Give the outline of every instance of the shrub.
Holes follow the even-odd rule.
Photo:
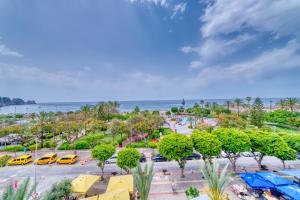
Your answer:
[[[74,144],[74,148],[78,150],[83,149],[89,149],[90,147],[89,143],[88,142],[83,140],[78,140],[80,141],[76,141]]]
[[[71,187],[71,180],[67,179],[53,185],[49,192],[47,190],[44,200],[51,200],[64,199],[68,199],[72,192]]]
[[[69,150],[74,149],[74,145],[72,144],[64,143],[60,145],[58,149],[61,150]]]
[[[32,151],[36,149],[36,144],[33,144],[31,145],[27,148],[31,151]],[[42,148],[41,147],[38,143],[37,148],[38,149]]]
[[[55,148],[57,146],[56,142],[51,141],[47,141],[44,143],[44,147],[47,148]]]
[[[195,187],[190,186],[185,192],[186,195],[188,199],[193,199],[199,196],[199,190]]]
[[[153,149],[157,148],[158,144],[154,142],[149,142],[148,145],[149,148],[153,148]]]
[[[11,146],[6,146],[8,147],[4,148],[4,151],[13,152],[23,151],[24,147],[20,145],[9,145]]]
[[[0,157],[0,167],[2,167],[6,166],[7,162],[11,157],[10,155],[4,155]]]
[[[117,165],[121,168],[123,169],[128,173],[130,169],[131,169],[137,166],[137,162],[138,162],[141,156],[141,155],[136,149],[132,148],[126,148],[124,149],[119,151],[117,159]]]
[[[153,132],[150,136],[149,138],[152,139],[156,139],[160,138],[160,131],[158,130],[157,130],[153,131]]]
[[[144,148],[148,146],[148,143],[144,141],[139,141],[141,142],[130,143],[126,145],[126,147],[131,148]]]

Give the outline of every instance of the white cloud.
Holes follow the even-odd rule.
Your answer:
[[[230,54],[236,51],[237,49],[251,41],[256,38],[252,35],[246,34],[242,34],[233,39],[228,40],[217,38],[219,37],[213,37],[205,39],[201,45],[196,47],[186,46],[181,48],[181,51],[186,54],[191,53],[197,53],[202,61],[203,62],[208,62],[217,58],[219,58]]]
[[[184,13],[185,12],[187,3],[185,2],[181,2],[183,3],[176,4],[173,9],[173,14],[172,12],[171,19],[173,19],[177,14],[181,13]]]
[[[0,64],[0,79],[5,79],[21,81],[35,81],[52,85],[62,86],[75,87],[82,87],[81,81],[72,75],[72,74],[64,72],[47,72],[35,67],[28,67],[12,65],[4,64]]]
[[[246,0],[240,1],[216,0],[206,8],[205,13],[201,18],[204,24],[201,28],[202,34],[205,37],[216,36],[214,35],[231,33],[236,31],[240,31],[245,28],[251,27],[259,31],[265,31],[284,35],[289,34],[287,35],[299,34],[300,26],[299,20],[300,16],[300,0],[279,0],[275,1],[271,0]]]
[[[0,44],[0,55],[7,56],[22,57],[24,56],[22,54],[10,49],[11,48],[6,47],[4,44]]]
[[[300,56],[298,51],[300,50],[300,45],[296,41],[292,40],[285,47],[276,49],[276,48],[266,52],[257,57],[247,61],[234,64],[227,67],[221,66],[203,68],[197,76],[193,79],[191,79],[191,84],[195,86],[201,86],[209,84],[214,82],[235,81],[247,81],[251,82],[260,78],[271,75],[275,76],[285,71],[291,70],[296,68],[300,68]]]
[[[197,61],[192,61],[189,66],[190,69],[198,69],[202,67],[203,67],[203,62],[199,61],[195,60]]]
[[[162,6],[163,7],[168,7],[169,4],[168,4],[167,0],[128,0],[132,3],[137,2],[145,3],[149,3]]]

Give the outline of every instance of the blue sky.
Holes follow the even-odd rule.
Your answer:
[[[35,99],[40,102],[59,101],[137,100],[169,99],[228,98],[251,96],[276,97],[300,96],[300,0],[260,0],[227,1],[223,0],[65,0],[29,0],[25,1],[11,0],[1,0],[0,5],[0,96],[21,97],[25,99]]]

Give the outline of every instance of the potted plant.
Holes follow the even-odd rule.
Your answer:
[[[187,189],[186,189],[185,193],[187,197],[189,200],[192,199],[193,199],[199,196],[199,190],[195,187],[191,186]]]

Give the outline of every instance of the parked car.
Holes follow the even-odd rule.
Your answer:
[[[193,154],[185,158],[185,160],[197,160],[201,159],[201,155],[200,155],[196,153],[191,153]]]
[[[141,162],[146,162],[146,158],[144,153],[141,153],[140,163]]]
[[[56,153],[48,153],[50,154],[46,154],[42,156],[42,157],[35,160],[35,163],[39,165],[48,164],[49,164],[53,163],[57,161],[58,157]]]
[[[115,153],[112,157],[105,161],[106,164],[112,164],[117,162],[117,153]]]
[[[112,157],[105,161],[106,164],[110,164],[117,163],[117,156],[118,158],[117,154],[114,154]],[[142,153],[141,152],[141,157],[139,161],[142,162],[146,162],[146,158],[144,154]]]
[[[33,161],[33,159],[31,155],[27,154],[26,155],[18,156],[20,157],[10,159],[7,163],[9,165],[22,165],[27,164]]]
[[[299,161],[300,159],[300,152],[297,152],[296,157]]]
[[[73,164],[77,162],[78,160],[78,156],[74,154],[69,154],[65,155],[62,157],[56,160],[58,161],[55,161],[59,164]]]
[[[159,154],[155,154],[157,155],[153,155],[151,158],[152,161],[157,162],[163,162],[167,161],[167,159]]]

